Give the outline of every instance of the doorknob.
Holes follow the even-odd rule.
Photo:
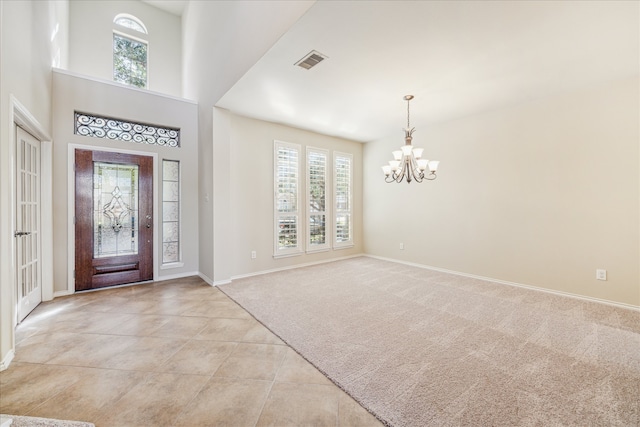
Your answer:
[[[146,215],[147,225],[146,223],[146,228],[151,228],[152,224],[151,223],[152,216],[150,215]]]
[[[33,234],[31,232],[17,231],[14,233],[14,237],[17,237],[29,235]]]

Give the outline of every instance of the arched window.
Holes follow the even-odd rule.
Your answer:
[[[119,14],[114,19],[114,24],[120,27],[128,33],[135,32],[140,33],[135,36],[129,35],[114,29],[113,36],[113,75],[114,81],[142,88],[147,88],[147,82],[148,44],[146,40],[147,30],[142,21],[131,15],[125,14]]]
[[[123,27],[132,29],[133,30],[144,34],[148,34],[147,30],[142,21],[131,15],[127,14],[118,14],[114,19],[114,23]]]

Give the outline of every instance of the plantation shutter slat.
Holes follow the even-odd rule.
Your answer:
[[[352,157],[350,154],[334,153],[335,184],[335,222],[334,247],[344,247],[353,245],[352,224]]]
[[[302,248],[300,237],[300,206],[299,202],[300,182],[300,146],[276,141],[274,145],[275,157],[274,164],[275,210],[275,241],[274,256],[292,255],[300,252]]]
[[[328,188],[327,183],[327,174],[328,152],[329,151],[315,148],[307,147],[307,207],[308,211],[307,220],[307,252],[326,250],[330,248],[330,239],[327,238],[327,196],[326,192]]]

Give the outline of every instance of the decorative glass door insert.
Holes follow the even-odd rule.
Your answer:
[[[138,253],[139,218],[138,211],[138,187],[139,169],[138,165],[131,165],[94,162],[94,258],[99,258],[134,254]]]

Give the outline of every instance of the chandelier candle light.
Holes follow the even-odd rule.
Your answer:
[[[422,159],[423,148],[414,148],[412,145],[412,135],[415,129],[410,127],[409,104],[414,97],[413,95],[406,95],[403,99],[407,101],[407,126],[404,130],[406,144],[396,151],[392,152],[394,160],[388,161],[389,165],[381,166],[385,176],[386,183],[396,182],[401,183],[405,178],[407,183],[414,181],[419,183],[425,180],[435,180],[439,161],[433,160]]]

